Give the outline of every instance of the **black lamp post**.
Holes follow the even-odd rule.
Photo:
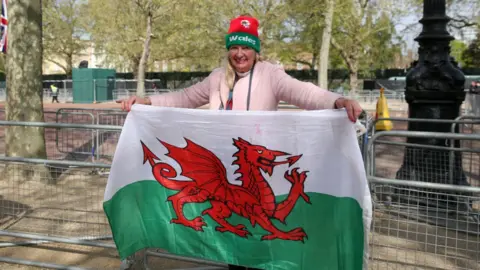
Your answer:
[[[409,107],[409,118],[446,119],[454,119],[460,115],[460,107],[465,98],[464,86],[465,77],[450,55],[450,41],[455,39],[447,32],[447,24],[450,19],[446,14],[446,5],[445,0],[424,0],[423,18],[419,21],[423,26],[423,30],[415,40],[419,43],[419,59],[415,66],[406,74],[406,88],[405,97]],[[406,147],[403,163],[397,174],[397,179],[460,185],[468,185],[462,167],[462,158],[460,153],[455,154],[453,168],[449,163],[449,151],[415,147]],[[395,192],[398,198],[407,198],[410,203],[419,203],[435,207],[453,209],[468,207],[467,203],[460,203],[455,196],[429,192],[413,192],[398,188]],[[446,124],[410,122],[408,126],[408,131],[451,132],[451,124]],[[431,146],[450,146],[450,140],[431,138],[408,138],[406,142]],[[459,148],[459,141],[454,144]]]

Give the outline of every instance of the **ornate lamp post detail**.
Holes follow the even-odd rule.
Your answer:
[[[460,113],[460,107],[465,98],[464,86],[465,76],[450,56],[450,41],[455,39],[447,32],[447,24],[450,19],[446,14],[445,0],[424,0],[423,18],[419,21],[423,26],[423,30],[415,40],[420,44],[418,64],[408,72],[406,79],[406,88],[405,97],[409,107],[409,118],[448,119],[454,120]],[[397,179],[460,185],[469,185],[463,172],[461,154],[456,152],[453,169],[449,164],[449,151],[415,147],[406,147],[403,163],[397,174]],[[404,192],[400,189],[395,192],[400,198],[408,196],[408,201],[436,207],[461,210],[468,208],[468,203],[460,203],[456,198],[442,194],[433,195],[427,192],[416,193]],[[451,132],[451,124],[411,122],[408,126],[408,131]],[[408,138],[407,143],[420,144],[428,146],[449,146],[451,142],[444,139],[432,138]],[[459,147],[458,140],[455,146]]]

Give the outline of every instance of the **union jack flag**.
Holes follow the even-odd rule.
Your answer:
[[[2,0],[1,12],[0,31],[0,38],[1,36],[0,43],[0,51],[4,53],[5,55],[7,48],[7,28],[8,24],[7,15],[7,0]]]

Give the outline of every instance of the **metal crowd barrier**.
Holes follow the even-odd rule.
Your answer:
[[[459,133],[463,133],[472,134],[476,132],[475,125],[480,125],[480,116],[470,115],[461,115],[453,120],[426,119],[422,118],[380,118],[373,120],[369,136],[370,137],[375,135],[376,131],[375,127],[378,122],[386,120],[393,122],[393,127],[395,131],[396,127],[395,122],[400,123],[415,123],[413,122],[422,123],[447,124],[451,124],[450,132],[454,134],[457,128],[459,129]],[[454,158],[454,151],[450,151],[449,166],[453,166]],[[449,144],[453,149],[455,146],[455,140],[451,139]],[[449,178],[452,180],[453,176],[451,172]],[[369,163],[375,165],[374,160]],[[365,158],[366,159],[370,158],[367,155]],[[406,130],[406,126],[404,130]]]
[[[468,92],[466,95],[465,102],[465,106],[466,114],[477,116],[480,116],[480,93],[472,93]]]
[[[79,159],[83,160],[88,157],[95,162],[101,161],[106,162],[110,161],[113,157],[115,146],[120,134],[120,130],[112,131],[99,130],[99,129],[88,131],[75,131],[75,133],[68,129],[63,129],[55,131],[55,138],[56,148],[59,153],[68,154],[70,158],[75,160]],[[113,109],[103,109],[61,108],[56,111],[56,123],[103,125],[122,126],[128,113]]]
[[[474,170],[468,164],[474,163],[476,169],[480,168],[480,134],[465,134],[399,131],[380,131],[372,136],[368,144],[367,175],[373,196],[374,214],[370,239],[370,269],[480,269],[480,181],[478,171]],[[403,142],[407,138],[441,139],[452,141],[472,142],[471,147],[454,148],[448,145],[442,146],[430,146]],[[447,169],[435,167],[430,158],[443,158],[449,171],[462,171],[469,186],[453,185],[451,175],[442,175]],[[410,175],[404,172],[411,172],[404,163],[405,158],[412,158],[421,153],[425,159],[415,159],[417,166],[423,168],[422,175]],[[452,152],[462,154],[463,164],[452,163],[444,157],[451,156]],[[420,181],[421,176],[434,180],[445,180],[439,183]],[[452,126],[463,121],[454,121]],[[407,147],[412,150],[406,152]],[[476,155],[467,155],[472,152]]]
[[[375,132],[375,122],[383,119],[363,118],[362,122],[369,132],[359,139],[360,148],[364,156],[367,175],[372,191],[374,210],[370,240],[370,269],[480,269],[480,233],[473,230],[479,228],[478,215],[480,208],[480,155],[480,137],[473,126],[480,123],[476,116],[462,116],[454,120],[408,119],[387,119],[399,122],[416,121],[433,121],[451,124],[452,132],[459,126],[464,134],[397,131]],[[74,141],[82,139],[95,142],[90,145],[99,146],[106,144],[109,133],[119,134],[126,114],[117,110],[63,109],[57,112],[59,123],[8,122],[0,120],[0,127],[13,126],[37,126],[45,128],[50,148],[59,148],[66,156],[48,160],[17,157],[0,157],[0,167],[4,169],[3,178],[0,182],[0,236],[30,240],[21,242],[9,240],[0,244],[5,250],[17,246],[35,246],[47,243],[59,243],[115,249],[107,221],[102,210],[103,194],[109,168],[106,151],[95,152],[95,159],[78,161],[68,160],[69,151],[83,152]],[[431,151],[443,151],[461,153],[463,158],[462,168],[471,186],[457,186],[451,184],[451,180],[441,183],[418,182],[413,179],[397,179],[396,173],[402,164],[406,146]],[[404,142],[407,137],[442,138],[447,142],[461,141],[462,148],[452,148],[450,144],[439,147],[430,147],[422,145],[410,145]],[[172,255],[156,250],[148,250],[144,257],[153,256],[211,266],[209,269],[224,269],[225,265],[217,263]],[[15,258],[3,254],[0,248],[0,261],[58,269],[68,269],[64,265],[39,262],[33,259]],[[441,209],[424,203],[425,197],[445,206]],[[452,199],[469,206],[465,208],[451,206]],[[108,149],[115,149],[116,141],[115,137],[109,144]],[[459,165],[451,162],[450,153],[446,165],[450,167]],[[397,193],[404,195],[403,200],[397,200]],[[67,123],[79,120],[83,123]]]
[[[36,246],[48,243],[58,243],[115,249],[109,228],[101,206],[110,164],[100,162],[96,159],[80,161],[68,160],[72,152],[90,154],[75,146],[83,144],[83,140],[95,141],[98,146],[103,139],[98,135],[110,132],[120,133],[126,113],[115,110],[61,109],[55,113],[55,123],[16,122],[0,121],[0,129],[10,126],[44,127],[47,137],[53,138],[57,150],[68,155],[57,159],[49,160],[18,157],[0,157],[0,166],[5,170],[14,170],[13,174],[5,173],[0,192],[0,207],[2,215],[7,216],[8,224],[1,227],[0,236],[7,236],[16,239],[27,239],[27,241],[10,241],[0,243],[0,247]],[[226,269],[224,264],[191,258],[181,257],[156,251],[148,250],[144,256],[153,256],[184,261],[199,264],[211,265],[210,269]],[[66,269],[65,265],[42,262],[0,255],[0,262],[15,263],[55,269]],[[47,141],[47,149],[52,150],[48,143],[53,143]],[[71,267],[67,269],[82,269],[78,267]],[[367,142],[360,138],[359,143]],[[41,167],[47,170],[37,170]],[[369,125],[367,120],[364,124]],[[36,174],[32,171],[41,172]]]
[[[116,248],[112,240],[110,228],[102,207],[104,191],[107,181],[107,175],[101,170],[110,170],[110,164],[65,160],[55,160],[0,156],[0,168],[3,172],[0,176],[0,236],[11,238],[0,243],[0,262],[19,264],[56,269],[89,269],[27,259],[4,256],[2,252],[10,248],[25,246],[33,247],[50,243],[59,243],[71,245],[112,249]],[[102,132],[121,131],[121,126],[109,125],[31,122],[18,122],[0,121],[0,128],[13,126],[36,127],[58,130],[62,129],[95,131]],[[211,269],[224,269],[224,264],[193,258],[184,257],[166,253],[159,250],[149,250],[145,255],[193,263],[199,265],[209,265]],[[94,265],[91,269],[103,268],[102,266]],[[25,253],[25,257],[30,257]]]
[[[73,134],[70,129],[55,130],[55,146],[60,157],[69,156],[68,159],[75,160],[84,160],[87,158],[97,162],[101,161],[105,162],[109,161],[113,158],[114,148],[120,132],[116,131],[76,131]],[[61,108],[56,111],[55,119],[55,123],[84,124],[111,125],[118,126],[123,126],[127,113],[117,109],[76,108]],[[278,107],[282,109],[298,109],[297,107],[283,102]],[[367,137],[361,137],[360,145],[363,151],[366,145]],[[371,123],[372,119],[362,119],[362,124],[367,125]]]

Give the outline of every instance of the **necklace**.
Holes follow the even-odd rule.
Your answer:
[[[236,79],[232,88],[229,92],[229,97],[227,101],[227,108],[225,107],[221,98],[221,94],[220,93],[220,98],[221,104],[219,109],[222,110],[231,110],[231,109],[233,106],[233,90],[235,86],[237,80]],[[249,75],[249,84],[247,96],[247,111],[249,110],[250,102],[251,87],[253,74],[254,66],[256,65],[253,65],[251,70],[245,73],[242,73],[245,75],[242,77]]]

